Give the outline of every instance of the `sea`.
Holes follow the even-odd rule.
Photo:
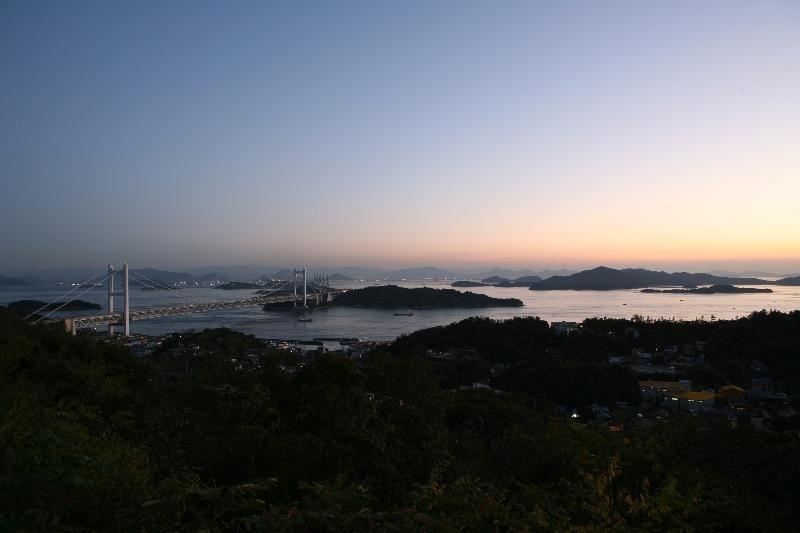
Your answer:
[[[206,328],[226,327],[267,339],[300,340],[355,338],[366,341],[387,341],[421,329],[446,325],[473,316],[506,319],[517,317],[539,317],[548,321],[581,321],[589,317],[629,318],[636,314],[643,317],[685,320],[703,319],[707,320],[730,319],[745,316],[757,310],[791,311],[800,309],[800,287],[769,286],[773,293],[703,295],[697,294],[647,294],[638,290],[588,291],[533,291],[523,287],[480,287],[455,289],[480,293],[499,298],[518,298],[525,304],[521,307],[509,308],[409,310],[405,309],[321,308],[305,314],[311,321],[299,322],[297,314],[285,311],[265,311],[257,306],[131,322],[132,333],[156,335],[182,331],[200,331]],[[132,309],[247,298],[254,295],[254,290],[222,290],[211,288],[190,288],[173,291],[145,291],[137,287],[131,289],[130,304]],[[65,292],[64,287],[0,288],[0,306],[19,299],[33,299],[48,302],[56,300]],[[450,288],[450,281],[404,281],[390,283],[408,288],[421,287]],[[86,292],[81,299],[107,306],[107,289],[99,287]],[[385,282],[343,282],[333,286],[343,289],[352,289]],[[98,313],[102,310],[54,314],[52,318]],[[410,316],[395,316],[409,312]]]

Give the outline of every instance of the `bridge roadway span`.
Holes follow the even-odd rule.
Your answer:
[[[181,305],[138,309],[130,309],[129,321],[135,321],[144,320],[168,316],[238,308],[256,305],[293,302],[303,302],[303,294],[292,295],[271,296],[265,295],[238,300],[203,303],[189,303]],[[95,327],[103,325],[120,325],[124,318],[124,313],[111,313],[109,314],[80,316],[62,319],[68,331],[75,331],[81,328]],[[325,292],[307,294],[307,300],[317,300],[321,303],[329,302],[345,290],[330,290]]]

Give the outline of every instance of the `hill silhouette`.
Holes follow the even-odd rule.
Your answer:
[[[601,266],[596,268],[579,272],[568,276],[554,276],[531,286],[531,290],[611,290],[644,288],[656,286],[689,286],[723,284],[734,285],[767,285],[771,282],[756,278],[727,278],[704,273],[693,273],[681,272],[671,273],[641,269],[617,269]]]
[[[337,306],[371,307],[386,308],[401,307],[417,309],[436,308],[472,308],[495,307],[519,307],[523,305],[521,301],[514,298],[500,299],[470,292],[464,292],[451,289],[415,288],[411,289],[399,287],[394,285],[368,287],[352,290],[338,296],[330,305]]]

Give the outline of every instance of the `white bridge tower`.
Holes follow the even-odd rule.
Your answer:
[[[124,263],[122,269],[122,292],[115,292],[115,278],[117,273],[112,265],[108,264],[108,280],[107,284],[108,292],[108,314],[114,314],[115,306],[115,296],[122,296],[123,302],[122,320],[121,324],[124,330],[124,336],[128,337],[130,333],[129,306],[129,287],[128,264]],[[109,323],[108,327],[109,335],[114,336],[114,325],[121,325],[118,321],[117,323]]]
[[[303,308],[307,308],[307,267],[303,266],[301,270],[297,269],[293,269],[293,292],[296,297],[297,293],[297,280],[298,274],[302,273],[303,285]],[[296,300],[295,303],[296,306]]]

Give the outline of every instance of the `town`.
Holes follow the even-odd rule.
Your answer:
[[[670,417],[691,416],[711,427],[751,427],[757,430],[770,431],[775,421],[785,420],[797,414],[787,393],[785,380],[775,379],[775,372],[759,359],[737,360],[741,377],[736,384],[729,382],[706,362],[707,340],[703,337],[686,342],[685,332],[677,336],[680,340],[667,337],[657,343],[642,337],[642,330],[657,328],[658,322],[625,322],[616,334],[609,330],[605,348],[611,343],[627,351],[610,351],[605,355],[607,366],[623,371],[625,376],[635,381],[638,393],[589,403],[570,401],[554,404],[553,412],[575,424],[605,424],[614,432],[624,431],[626,427],[666,423]],[[393,342],[360,340],[356,338],[316,338],[311,340],[261,339],[228,331],[224,334],[249,338],[237,353],[222,345],[227,363],[234,371],[251,371],[260,369],[262,359],[275,352],[283,356],[279,371],[292,373],[326,354],[342,356],[361,364],[373,353],[393,352]],[[479,389],[502,393],[508,380],[504,377],[517,368],[513,362],[487,361],[477,347],[454,347],[444,350],[426,347],[417,353],[432,364],[443,375],[442,386],[460,390]],[[124,346],[137,356],[153,361],[158,357],[161,370],[168,368],[174,378],[192,378],[194,365],[204,357],[215,355],[205,351],[197,333],[186,332],[151,336],[138,334],[128,337],[91,334],[98,342]],[[586,324],[562,321],[539,322],[548,326],[547,335],[553,342],[541,352],[542,357],[554,364],[563,361],[566,350],[568,359],[575,357],[573,345],[583,346],[587,337],[596,338],[591,321]],[[449,368],[473,365],[472,369],[454,381],[449,378]],[[224,330],[209,330],[204,334],[213,336]],[[595,350],[588,348],[588,357],[596,356]],[[401,338],[400,345],[409,341]],[[422,332],[409,338],[426,334]]]

